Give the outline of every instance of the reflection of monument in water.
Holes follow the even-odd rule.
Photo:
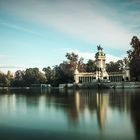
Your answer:
[[[79,91],[76,91],[75,97],[75,101],[76,109],[81,112],[82,112],[86,109],[90,110],[90,112],[94,112],[92,111],[96,110],[96,93],[92,92],[94,91],[88,90],[81,91],[83,90]]]
[[[103,130],[105,128],[105,124],[107,119],[107,110],[109,102],[109,94],[107,93],[101,93],[97,91],[98,92],[94,91],[94,92],[91,90],[87,90],[83,92],[78,91],[76,92],[75,97],[76,98],[75,102],[77,113],[82,112],[84,113],[85,109],[87,109],[88,107],[88,109],[91,114],[96,112],[97,119],[98,123],[100,129]]]
[[[89,89],[91,90],[62,90],[65,92],[62,92],[56,95],[55,93],[53,94],[47,94],[48,97],[57,101],[57,104],[53,104],[53,106],[57,107],[58,111],[60,109],[64,111],[67,119],[70,126],[74,127],[77,126],[77,127],[81,126],[81,125],[86,127],[84,128],[87,128],[89,124],[86,123],[91,121],[90,125],[94,132],[95,125],[97,125],[96,128],[97,128],[99,133],[103,135],[109,134],[108,133],[110,126],[108,126],[112,123],[115,123],[116,119],[115,113],[110,115],[107,113],[114,113],[114,111],[119,113],[121,114],[117,114],[117,117],[119,117],[123,114],[127,114],[129,119],[130,110],[131,105],[130,105],[132,98],[134,94],[129,94],[133,92],[129,90],[93,90]],[[133,112],[133,117],[136,121],[140,119],[136,118],[136,116],[140,117]],[[64,105],[65,106],[60,105],[59,107],[58,105],[59,103]],[[109,123],[109,119],[111,119],[111,123]],[[59,100],[56,100],[58,97]],[[48,99],[47,102],[49,101]]]
[[[96,95],[97,99],[96,97],[97,105],[97,117],[99,125],[100,128],[103,129],[105,128],[105,124],[107,119],[107,110],[109,102],[109,94],[106,94],[98,92]]]

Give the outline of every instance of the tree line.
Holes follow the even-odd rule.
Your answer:
[[[2,87],[7,86],[20,87],[31,86],[31,84],[50,84],[53,86],[58,86],[61,82],[61,84],[66,83],[72,83],[74,82],[74,78],[73,75],[76,68],[77,66],[80,73],[81,72],[95,72],[97,69],[95,60],[93,60],[89,59],[87,63],[84,63],[84,59],[81,57],[80,59],[78,55],[72,52],[73,53],[66,53],[65,58],[66,56],[66,60],[61,63],[60,64],[55,66],[53,68],[49,67],[51,66],[45,67],[40,72],[39,68],[29,68],[25,70],[17,70],[13,76],[9,70],[7,73],[8,74],[0,73],[0,86]],[[128,57],[123,59],[124,60],[119,60],[116,62],[110,61],[112,62],[107,63],[106,66],[107,72],[119,72],[123,70],[124,69],[124,65],[129,62],[129,64],[131,75],[131,79],[134,80],[140,80],[140,66],[139,68],[140,62],[140,41],[137,36],[133,36],[133,37],[130,44],[132,45],[131,49],[127,51]]]

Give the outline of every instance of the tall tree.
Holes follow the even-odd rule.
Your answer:
[[[84,69],[84,67],[83,58],[80,58],[79,60],[79,56],[76,54],[72,52],[73,53],[66,53],[66,55],[65,55],[67,60],[60,64],[54,67],[52,71],[53,78],[52,83],[53,86],[58,86],[59,84],[68,83],[72,83],[74,82],[74,78],[73,75],[77,65],[79,70],[79,71],[83,71]]]
[[[3,87],[8,85],[8,80],[5,74],[4,73],[0,73],[0,86]]]
[[[12,80],[13,82],[13,73],[12,75],[11,71],[8,71],[6,75],[7,81],[7,86],[11,86]]]
[[[30,69],[26,69],[25,73],[24,78],[25,81],[27,86],[30,86],[32,84],[36,84],[45,83],[46,82],[45,75],[44,77],[43,73],[40,72],[38,68],[28,68]]]
[[[124,68],[124,61],[122,60],[117,60],[119,61],[115,62],[112,61],[106,64],[106,68],[108,72],[119,72],[123,70]]]
[[[66,53],[66,55],[65,55],[70,64],[74,66],[76,65],[78,61],[78,57],[80,57],[78,55],[72,52],[73,53]]]
[[[138,37],[137,36],[133,36],[130,44],[132,47],[132,49],[128,51],[127,50],[129,60],[130,62],[130,71],[131,77],[132,77],[138,80],[139,79],[140,81],[140,66],[139,68],[140,60],[140,41]]]
[[[64,67],[68,65],[63,65],[63,63],[61,64],[58,66],[59,65],[54,66],[52,73],[53,72],[52,80],[51,84],[53,85],[51,86],[59,86],[59,84],[68,83],[71,81],[71,77],[69,76],[72,76],[68,74],[67,71],[65,71],[66,68]]]
[[[86,65],[86,72],[95,72],[96,70],[96,61],[89,59]]]
[[[15,73],[14,80],[13,80],[11,85],[15,87],[21,87],[26,86],[25,79],[24,81],[25,71],[19,70],[18,69]]]
[[[84,62],[84,58],[82,56],[78,61],[78,68],[79,72],[86,72],[86,64]]]
[[[51,67],[48,66],[47,68],[43,68],[42,72],[43,70],[44,72],[46,77],[46,81],[49,85],[52,81],[53,76],[53,72],[51,68]]]

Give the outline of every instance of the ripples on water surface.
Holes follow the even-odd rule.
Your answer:
[[[131,90],[104,90],[100,91],[94,90],[83,90],[73,91],[75,90],[61,91],[56,90],[50,91],[24,91],[20,90],[4,91],[0,91],[0,140],[25,140],[30,139],[34,140],[39,139],[54,140],[58,139],[65,140],[96,140],[94,139],[101,140],[127,140],[140,139],[140,90]]]

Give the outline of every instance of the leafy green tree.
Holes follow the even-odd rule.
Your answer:
[[[132,48],[128,51],[127,52],[130,63],[129,67],[130,65],[130,71],[131,77],[135,78],[137,81],[139,79],[140,81],[140,66],[139,68],[140,62],[140,41],[138,37],[137,36],[133,36],[130,45],[131,43]]]
[[[18,69],[15,73],[15,75],[14,80],[13,80],[11,85],[15,87],[22,87],[26,86],[25,79],[24,81],[25,71],[19,70]]]
[[[95,72],[96,70],[96,62],[93,60],[89,59],[86,65],[86,72]]]
[[[79,57],[78,55],[72,52],[73,53],[66,53],[66,55],[65,55],[67,60],[60,64],[55,66],[54,67],[52,71],[52,85],[54,86],[58,86],[59,84],[68,83],[72,83],[74,82],[74,78],[73,76],[76,66],[79,65],[77,66],[82,69],[82,67],[79,67],[80,66],[83,64],[83,59],[81,58],[78,62]],[[47,74],[49,74],[50,75],[48,71]],[[48,78],[48,75],[47,76]]]
[[[124,61],[122,60],[117,60],[119,61],[115,62],[112,61],[106,64],[106,68],[108,72],[119,72],[123,70],[124,68]]]
[[[11,84],[13,80],[13,75],[9,70],[6,75],[7,81],[7,86],[11,86]]]
[[[47,68],[43,68],[42,71],[44,71],[46,78],[46,83],[50,84],[52,82],[53,76],[53,69],[52,71],[51,67],[48,66]]]
[[[17,70],[15,73],[15,79],[22,80],[25,74],[25,72],[21,70]]]
[[[78,61],[78,68],[79,72],[86,72],[86,64],[82,61],[84,61],[84,58],[82,56]]]
[[[30,69],[26,69],[24,77],[25,82],[27,86],[30,86],[32,84],[36,84],[45,83],[46,81],[46,79],[44,75],[42,75],[44,74],[40,72],[38,68],[28,68]]]
[[[73,68],[75,69],[78,62],[78,57],[80,57],[76,54],[72,52],[73,53],[66,53],[66,55],[65,55],[69,63],[72,67]]]
[[[83,57],[79,58],[80,57],[76,54],[72,52],[73,53],[67,53],[66,56],[67,60],[64,62],[62,63],[68,66],[65,67],[67,67],[69,71],[67,71],[73,75],[74,72],[77,66],[78,66],[79,73],[80,72],[86,72],[86,64],[84,64],[84,62],[82,61],[84,61]]]
[[[0,85],[1,87],[5,87],[10,86],[10,82],[6,75],[4,73],[0,73]]]
[[[63,67],[62,69],[61,63],[58,67],[58,65],[54,66],[53,70],[52,83],[51,81],[52,86],[59,86],[59,84],[68,83],[70,79],[70,78],[66,72],[65,74]]]

